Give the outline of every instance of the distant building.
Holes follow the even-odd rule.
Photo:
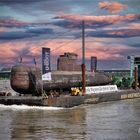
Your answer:
[[[94,72],[92,71],[96,72],[97,70],[97,57],[93,56],[91,58],[91,72]]]
[[[77,63],[78,59],[77,61],[78,55],[74,53],[65,52],[67,53],[64,53],[64,55],[60,55],[58,59],[57,60],[57,70],[62,71],[81,71],[81,65],[78,65]]]

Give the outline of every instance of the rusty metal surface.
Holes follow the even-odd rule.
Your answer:
[[[55,97],[51,97],[51,96],[47,98],[40,97],[36,97],[32,96],[31,97],[17,96],[13,97],[15,96],[11,96],[6,97],[0,97],[0,104],[11,105],[15,104],[19,105],[26,104],[24,105],[39,106],[46,106],[61,107],[66,107],[64,108],[76,106],[83,104],[84,102],[85,97],[83,96],[65,96]]]
[[[136,90],[122,90],[122,91],[114,93],[108,93],[98,94],[94,94],[82,96],[78,96],[62,95],[58,97],[53,97],[51,96],[43,98],[45,97],[28,96],[30,97],[22,96],[14,96],[0,97],[0,104],[10,105],[15,104],[20,105],[22,104],[34,106],[45,106],[62,107],[67,108],[77,106],[83,104],[99,103],[101,102],[114,101],[127,99],[140,98],[140,90],[134,91]]]
[[[36,85],[36,82],[40,79],[41,75],[41,71],[38,68],[34,67],[30,67],[23,65],[20,65],[12,67],[11,73],[11,77],[10,79],[11,83],[11,87],[17,92],[24,94],[26,94],[35,93],[36,87],[35,89]]]

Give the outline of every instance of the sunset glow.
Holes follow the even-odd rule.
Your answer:
[[[81,36],[81,21],[84,20],[85,22],[85,32],[86,56],[87,68],[91,57],[92,56],[96,56],[100,63],[99,62],[98,68],[107,69],[128,69],[129,67],[127,56],[130,55],[140,55],[140,14],[138,5],[140,5],[140,2],[136,0],[133,0],[133,5],[130,0],[125,1],[121,0],[113,1],[89,0],[59,0],[59,4],[56,0],[50,1],[42,0],[38,1],[30,0],[15,0],[11,1],[7,0],[1,0],[0,3],[0,68],[6,67],[10,67],[18,63],[19,58],[21,55],[25,64],[32,64],[35,57],[38,64],[36,65],[40,66],[41,60],[41,47],[47,47],[51,49],[51,59],[53,67],[56,67],[56,63],[57,57],[65,52],[72,52],[78,54],[79,63],[81,60],[81,49],[82,45]],[[107,61],[107,65],[103,63]],[[114,67],[114,63],[116,63],[116,67]]]

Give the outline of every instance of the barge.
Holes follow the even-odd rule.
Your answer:
[[[48,91],[53,90],[57,91],[57,92],[61,90],[69,90],[73,87],[81,87],[81,73],[73,72],[67,72],[63,73],[59,71],[52,73],[52,81],[44,81],[44,83],[41,83],[40,76],[40,70],[34,67],[30,67],[22,65],[20,65],[12,67],[11,75],[10,84],[13,90],[21,94],[13,96],[9,96],[12,94],[6,92],[1,94],[6,95],[4,96],[0,96],[0,104],[8,105],[12,105],[14,104],[19,105],[26,104],[24,105],[35,106],[46,106],[61,107],[68,108],[76,106],[83,104],[99,103],[101,102],[114,101],[123,99],[138,98],[140,97],[140,90],[135,90],[131,89],[127,90],[121,90],[103,93],[94,93],[75,96],[71,96],[67,91],[65,91],[65,95],[60,93],[56,97],[51,94],[46,94],[42,96],[42,85],[43,87],[43,92],[48,93]],[[86,73],[86,82],[87,80],[86,86],[90,86],[105,85],[109,84],[113,81],[112,80],[110,76],[98,73]]]
[[[82,96],[75,96],[65,95],[61,95],[58,97],[54,97],[50,96],[46,97],[28,96],[1,96],[0,99],[0,104],[9,105],[14,105],[12,104],[21,105],[37,106],[48,106],[59,107],[68,108],[84,104],[95,104],[103,102],[112,101],[122,100],[127,99],[140,98],[140,90],[134,90],[130,89],[132,90],[122,90],[115,92],[102,93],[94,94],[96,93],[90,94],[89,94]]]

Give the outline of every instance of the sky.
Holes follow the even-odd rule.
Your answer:
[[[22,57],[23,63],[29,65],[33,65],[33,59],[35,58],[37,65],[41,68],[41,48],[46,47],[51,49],[51,65],[52,69],[56,69],[56,64],[58,56],[63,54],[65,52],[78,53],[78,63],[81,64],[82,50],[82,41],[81,37],[82,31],[82,21],[85,20],[85,49],[86,65],[87,69],[90,69],[90,60],[91,56],[96,56],[98,61],[98,69],[130,69],[130,63],[127,59],[127,56],[134,55],[140,55],[140,0],[0,0],[0,69],[4,67],[10,67],[19,63],[20,56]]]

